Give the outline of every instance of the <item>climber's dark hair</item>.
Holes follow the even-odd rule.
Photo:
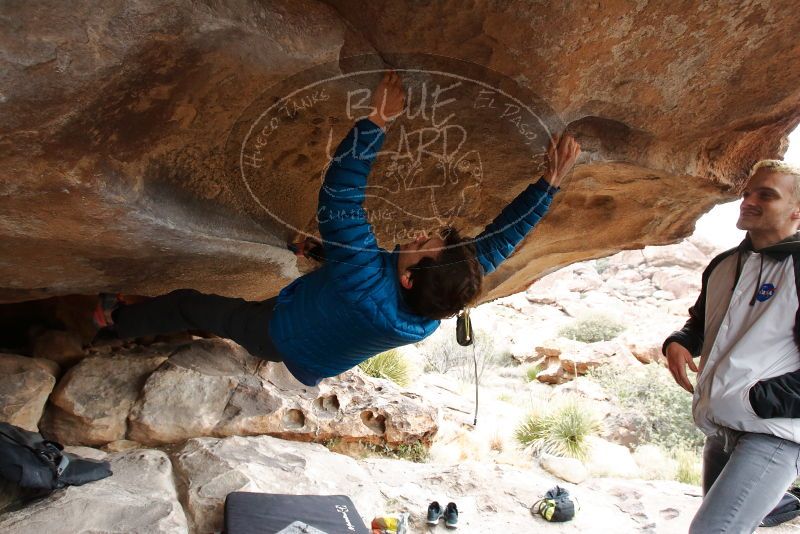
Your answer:
[[[456,315],[461,310],[476,301],[482,287],[483,270],[477,258],[476,248],[471,238],[462,238],[457,230],[451,227],[446,227],[439,232],[444,242],[444,247],[435,259],[427,257],[407,269],[410,271],[409,281],[413,283],[410,289],[403,289],[403,295],[406,303],[415,314],[434,319],[442,319]]]

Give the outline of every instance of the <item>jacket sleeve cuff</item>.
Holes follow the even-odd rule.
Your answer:
[[[551,185],[541,176],[538,181],[534,183],[534,188],[545,192],[551,196],[555,195],[556,193],[560,191],[560,187],[555,187]]]
[[[364,118],[357,121],[356,126],[358,126],[360,131],[368,131],[372,129],[377,129],[381,135],[385,135],[385,129],[374,122],[368,118]]]
[[[683,343],[681,343],[681,337],[678,332],[675,332],[668,337],[667,337],[665,341],[663,342],[661,351],[662,355],[666,356],[666,350],[669,344],[673,342],[677,342],[683,346]]]

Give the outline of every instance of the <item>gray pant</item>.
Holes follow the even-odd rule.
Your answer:
[[[724,533],[729,534],[752,533],[764,518],[777,504],[787,489],[800,473],[800,445],[791,441],[764,434],[744,433],[728,430],[729,450],[725,452],[725,439],[721,436],[707,437],[703,453],[703,501],[690,526],[690,534]]]

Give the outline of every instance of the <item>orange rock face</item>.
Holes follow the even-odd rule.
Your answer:
[[[179,287],[253,298],[269,297],[300,273],[284,242],[316,228],[316,196],[331,147],[363,111],[363,97],[387,64],[401,72],[408,91],[408,111],[388,130],[385,154],[378,158],[365,207],[382,246],[389,248],[416,231],[449,222],[476,233],[541,172],[547,137],[565,130],[576,134],[585,152],[546,219],[487,283],[486,300],[519,291],[542,274],[576,261],[625,249],[672,242],[692,232],[694,220],[716,203],[734,196],[756,159],[780,156],[800,113],[800,50],[796,40],[800,24],[790,0],[717,6],[710,3],[619,2],[555,4],[476,2],[380,3],[357,0],[194,3],[182,0],[153,3],[142,0],[105,2],[101,8],[46,0],[36,3],[13,3],[0,6],[0,198],[0,302],[105,290],[154,295]]]

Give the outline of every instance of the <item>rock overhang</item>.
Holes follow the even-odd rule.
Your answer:
[[[158,294],[181,286],[255,299],[273,295],[300,272],[284,244],[296,230],[313,232],[323,151],[308,144],[324,139],[319,124],[341,137],[350,121],[342,109],[324,109],[324,123],[306,122],[268,145],[272,161],[281,170],[258,182],[257,196],[272,201],[280,223],[263,211],[229,163],[228,142],[248,110],[268,89],[300,73],[330,65],[341,74],[353,73],[353,57],[370,66],[412,69],[419,54],[475,64],[517,85],[553,132],[570,131],[583,143],[584,156],[546,219],[487,283],[486,300],[519,291],[541,275],[573,262],[625,249],[672,242],[691,233],[694,221],[713,205],[736,194],[754,161],[783,153],[786,134],[799,121],[800,90],[791,2],[744,3],[735,10],[713,9],[700,1],[679,11],[666,4],[543,7],[515,1],[501,6],[477,1],[469,11],[454,1],[412,9],[398,4],[380,7],[363,1],[218,3],[200,6],[177,0],[164,5],[110,3],[100,10],[49,3],[5,7],[2,143],[5,169],[0,185],[4,205],[0,218],[0,301],[10,301],[111,289],[136,294]],[[502,165],[484,165],[480,187],[454,220],[468,232],[477,232],[536,175],[542,164],[501,136],[492,148]],[[377,232],[382,247],[403,236],[386,223]],[[404,207],[421,205],[424,191],[403,196]],[[366,206],[380,219],[385,200],[368,199]],[[462,125],[477,134],[487,121],[478,116]],[[414,216],[393,220],[394,228],[414,227]],[[462,191],[455,186],[444,199],[455,200]],[[386,140],[397,143],[399,127]],[[541,156],[543,144],[531,150]]]

